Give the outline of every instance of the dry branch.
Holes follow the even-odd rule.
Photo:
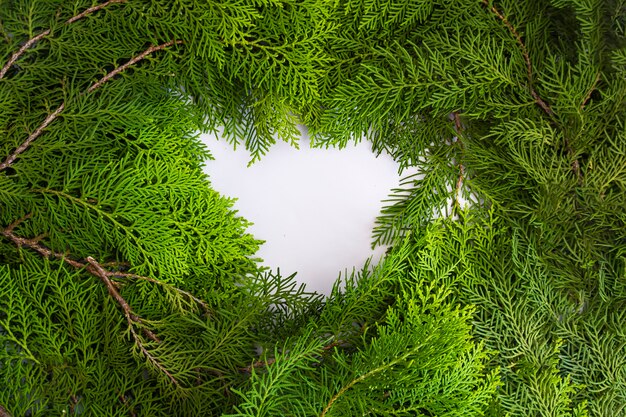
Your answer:
[[[127,321],[129,330],[137,348],[138,348],[150,363],[166,375],[174,385],[178,385],[177,381],[172,375],[146,348],[136,331],[135,327],[142,324],[142,319],[134,314],[131,308],[124,298],[119,293],[110,278],[110,272],[103,269],[103,268],[93,257],[87,257],[86,260],[90,266],[86,268],[91,274],[99,277],[106,286],[110,296],[115,299],[118,304],[121,308]],[[159,339],[149,330],[144,328],[143,330],[147,337],[159,343]]]

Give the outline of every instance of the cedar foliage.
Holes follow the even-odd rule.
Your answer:
[[[626,416],[626,122],[626,3],[622,0],[263,0],[202,2],[195,0],[111,0],[107,1],[1,0],[0,17],[0,416],[96,415],[117,416],[281,416],[413,415],[418,416]],[[393,191],[373,230],[373,244],[392,245],[381,264],[340,278],[328,298],[308,293],[290,277],[262,270],[254,257],[258,244],[228,200],[213,190],[201,167],[210,156],[197,139],[197,132],[221,130],[230,143],[247,147],[254,163],[279,139],[297,144],[297,123],[307,124],[316,146],[345,146],[352,140],[369,140],[375,152],[389,151],[402,167],[416,167],[421,175],[407,177],[404,188]]]

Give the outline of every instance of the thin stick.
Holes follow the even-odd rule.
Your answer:
[[[21,145],[17,147],[15,151],[10,154],[0,165],[0,171],[4,170],[10,166],[16,159],[16,158],[28,148],[34,140],[38,138],[46,127],[55,120],[64,109],[65,107],[65,103],[62,103],[54,112],[47,116],[43,123],[32,133],[28,137]]]
[[[531,95],[537,104],[544,112],[552,117],[553,113],[550,107],[538,94],[534,89],[533,84],[533,72],[532,65],[527,48],[520,35],[515,28],[501,12],[494,6],[489,6],[489,0],[481,0],[504,24],[515,38],[522,52],[526,65],[529,84]]]
[[[152,46],[140,54],[114,70],[107,74],[102,78],[91,86],[87,91],[90,93],[111,79],[125,70],[130,66],[140,61],[152,53],[158,51],[175,44],[180,44],[184,41],[176,40],[178,41],[170,41],[160,45]]]
[[[106,286],[111,297],[115,299],[122,309],[127,321],[131,335],[134,340],[136,345],[147,359],[151,363],[167,376],[174,385],[178,385],[177,381],[171,374],[145,347],[135,330],[135,326],[141,323],[141,319],[133,313],[129,305],[123,297],[119,293],[109,278],[110,272],[104,270],[100,264],[93,257],[87,257],[86,260],[90,265],[87,269],[94,275],[100,278]],[[158,341],[152,332],[148,330],[148,334],[151,339]]]
[[[110,0],[106,2],[92,7],[74,16],[66,21],[66,24],[70,24],[75,22],[76,21],[81,19],[88,15],[104,8],[111,4],[118,3],[124,3],[128,0]]]
[[[0,70],[0,80],[4,77],[8,71],[23,54],[37,42],[52,32],[48,29],[28,40],[17,52],[13,53],[8,62]],[[83,18],[88,15],[104,8],[113,3],[124,3],[128,0],[111,0],[96,6],[91,7],[67,20],[64,24],[70,24]]]
[[[0,71],[0,79],[2,79],[11,67],[17,60],[22,55],[31,47],[42,38],[50,34],[50,29],[49,29],[28,40],[17,52],[13,53],[9,60],[5,65]]]
[[[1,404],[0,407],[0,417],[12,417],[12,416]]]
[[[66,104],[64,101],[54,112],[47,116],[40,126],[0,164],[0,171],[5,170],[13,164],[19,155],[29,148],[33,141],[35,141],[52,122],[57,119],[65,108]],[[170,41],[160,45],[152,46],[116,69],[108,73],[103,77],[88,88],[87,93],[91,93],[108,81],[125,70],[132,65],[140,61],[153,52],[161,50],[169,46],[182,43],[182,41]]]
[[[594,82],[590,88],[581,104],[580,108],[582,111],[590,99],[593,92],[596,89],[597,85],[601,78],[601,74],[599,71],[597,74]]]

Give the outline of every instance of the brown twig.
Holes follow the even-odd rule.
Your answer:
[[[53,121],[57,119],[66,106],[64,101],[54,112],[47,116],[43,123],[20,145],[0,164],[0,171],[4,170],[11,166],[18,156],[26,150],[43,132]],[[108,81],[125,70],[132,65],[140,61],[153,52],[161,50],[169,46],[182,43],[182,41],[170,41],[163,44],[150,47],[124,64],[112,71],[108,73],[88,88],[87,93],[91,93]]]
[[[146,358],[146,359],[167,376],[174,385],[178,385],[178,382],[164,366],[147,350],[136,332],[135,327],[143,322],[142,320],[132,312],[132,310],[126,301],[119,293],[110,280],[110,272],[103,269],[101,265],[92,257],[87,257],[86,260],[90,266],[86,269],[94,275],[100,278],[102,282],[106,285],[108,291],[112,298],[114,298],[123,311],[126,318],[131,335],[134,340],[137,347]],[[144,333],[148,331],[147,336],[153,340],[158,341],[158,338],[150,331],[144,328]]]
[[[180,44],[184,42],[180,40],[173,40],[159,45],[155,45],[150,47],[140,54],[134,57],[124,64],[112,71],[107,74],[98,81],[91,86],[87,91],[90,93],[111,79],[125,70],[132,65],[142,60],[147,56],[154,52],[164,49],[175,44]]]
[[[4,170],[10,166],[20,154],[24,152],[31,144],[32,142],[40,136],[45,128],[57,118],[59,114],[63,111],[65,107],[65,103],[62,103],[56,110],[46,117],[44,121],[34,132],[29,135],[27,139],[10,154],[0,165],[0,171]]]
[[[50,29],[44,31],[30,39],[16,52],[11,56],[9,60],[5,65],[0,71],[0,80],[4,77],[6,73],[17,60],[27,50],[33,45],[41,39],[51,33]]]
[[[136,414],[133,407],[129,404],[128,403],[127,397],[118,391],[118,396],[121,403],[126,407],[127,407],[131,417],[136,417]]]
[[[572,170],[573,172],[576,176],[580,185],[583,181],[579,160],[575,158],[574,159],[571,165],[572,165]],[[566,137],[565,139],[565,145],[568,155],[573,158],[574,156],[574,151]]]
[[[594,82],[590,88],[581,104],[580,108],[582,111],[590,99],[593,92],[596,88],[601,78],[601,74],[599,71],[597,74]]]
[[[18,51],[12,54],[8,62],[0,70],[0,80],[4,77],[8,71],[22,55],[36,43],[44,37],[50,34],[52,30],[48,29],[33,37],[23,44]],[[128,0],[111,0],[96,6],[91,7],[67,20],[64,24],[70,24],[83,18],[88,15],[104,8],[113,3],[124,3]]]
[[[1,404],[0,407],[0,417],[12,417],[12,416]]]
[[[156,283],[160,283],[154,279],[137,275],[105,270],[101,264],[91,257],[80,260],[73,259],[67,254],[54,251],[40,244],[40,237],[30,239],[21,237],[14,233],[14,228],[32,216],[29,214],[11,223],[0,234],[9,240],[19,248],[26,247],[38,253],[45,258],[52,258],[60,260],[77,269],[84,269],[101,280],[107,288],[109,294],[117,303],[121,309],[127,321],[131,335],[136,346],[147,359],[151,363],[168,377],[177,386],[178,382],[171,374],[145,347],[135,328],[140,327],[144,335],[155,342],[160,342],[159,338],[150,330],[143,326],[143,320],[133,313],[132,309],[128,303],[118,291],[117,284],[110,278],[118,276],[123,276],[128,278],[141,279]],[[204,306],[203,302],[184,291],[178,290],[191,297],[194,301],[198,301]],[[0,417],[4,416],[0,412]]]
[[[13,233],[14,228],[25,220],[31,217],[29,214],[17,220],[0,232],[0,234],[15,244],[19,248],[24,247],[29,248],[40,254],[43,258],[53,258],[61,260],[70,265],[76,268],[84,268],[86,264],[71,258],[62,253],[56,252],[40,244],[38,239],[29,239],[18,236]]]
[[[538,106],[548,115],[552,117],[553,113],[550,107],[537,93],[533,86],[533,71],[529,53],[526,46],[523,41],[521,36],[516,29],[500,11],[494,6],[490,6],[488,0],[481,0],[504,24],[515,38],[522,52],[526,64],[527,74],[531,95]]]
[[[128,0],[110,0],[106,2],[92,7],[91,7],[67,20],[66,23],[67,24],[75,23],[74,22],[83,18],[88,15],[104,8],[111,4],[118,3],[124,3]]]

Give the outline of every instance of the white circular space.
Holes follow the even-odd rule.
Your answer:
[[[237,199],[234,206],[241,216],[254,223],[248,230],[257,238],[265,241],[257,255],[263,259],[263,264],[275,271],[278,267],[283,276],[297,272],[297,280],[306,284],[307,290],[328,295],[334,283],[341,273],[361,268],[370,256],[375,264],[386,248],[371,249],[371,233],[380,210],[391,189],[399,186],[398,166],[388,154],[377,156],[371,152],[369,143],[364,142],[342,149],[318,149],[309,147],[309,138],[303,134],[299,150],[283,142],[276,143],[262,159],[248,167],[251,155],[241,146],[236,151],[225,140],[211,134],[200,136],[216,160],[206,161],[205,169],[214,188],[223,195]]]

